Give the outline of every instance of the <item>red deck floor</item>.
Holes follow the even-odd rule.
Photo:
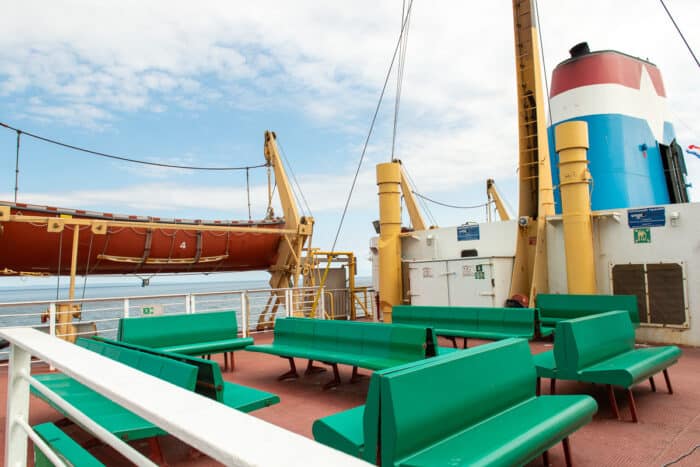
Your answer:
[[[614,420],[604,387],[561,381],[557,382],[557,393],[581,393],[594,396],[600,408],[593,421],[570,437],[575,466],[661,466],[677,458],[700,443],[700,348],[684,348],[682,359],[670,369],[674,395],[667,395],[662,375],[655,377],[658,393],[651,392],[648,382],[634,388],[640,422],[632,424],[626,400],[622,392],[618,392],[618,402],[623,420]],[[351,368],[341,366],[342,385],[331,391],[322,391],[321,386],[331,377],[328,372],[313,375],[294,381],[277,382],[276,377],[288,370],[287,360],[270,355],[241,351],[236,353],[236,370],[223,374],[227,380],[278,394],[282,403],[252,413],[252,415],[311,438],[311,428],[314,420],[364,403],[368,382],[368,377],[355,384],[348,383]],[[185,465],[219,465],[203,455],[193,459],[187,445],[172,437],[165,437],[161,442],[167,463],[172,466]],[[30,424],[60,420],[60,415],[39,399],[31,397]],[[2,441],[0,447],[4,459],[6,376],[4,368],[0,373],[0,434]],[[108,465],[129,465],[124,461],[120,461],[108,447],[96,447],[90,451]],[[555,466],[565,465],[561,445],[550,450],[550,463]],[[700,450],[673,466],[700,466]],[[551,348],[551,344],[536,342],[530,345],[534,354]],[[90,438],[76,427],[68,427],[68,431],[80,441]],[[271,341],[271,333],[254,336],[257,342],[263,343]],[[236,443],[236,428],[231,428],[231,442]],[[35,365],[35,372],[46,371],[46,366]],[[135,445],[144,452],[148,450],[147,443]],[[542,393],[548,393],[549,383],[545,379]],[[297,365],[301,371],[306,362],[299,360]],[[539,457],[531,465],[543,465]],[[449,341],[441,341],[441,345],[450,346]],[[470,347],[483,342],[471,341]]]

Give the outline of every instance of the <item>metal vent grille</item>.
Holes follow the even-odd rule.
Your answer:
[[[686,285],[684,275],[683,264],[670,263],[668,264],[624,264],[612,266],[612,285],[614,294],[629,294],[637,296],[641,323],[671,326],[687,327],[688,321],[685,289]]]

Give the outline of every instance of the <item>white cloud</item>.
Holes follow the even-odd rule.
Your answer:
[[[29,116],[96,128],[109,124],[115,116],[135,112],[159,112],[176,107],[204,111],[212,101],[225,101],[243,111],[291,110],[319,125],[363,139],[399,30],[400,2],[243,1],[150,1],[92,2],[85,0],[15,2],[0,18],[0,95],[11,96],[26,92],[42,99],[26,106],[24,112]],[[511,2],[415,1],[404,81],[397,153],[425,192],[455,194],[459,188],[494,176],[500,183],[515,177],[517,133]],[[680,117],[675,126],[681,142],[700,144],[696,114],[700,95],[696,68],[661,7],[655,2],[597,0],[550,2],[540,1],[547,73],[568,56],[568,47],[587,39],[593,49],[616,49],[654,61],[664,73],[670,109]],[[319,210],[341,207],[351,177],[335,177],[333,184],[308,184]],[[692,45],[700,47],[700,31],[693,22],[699,11],[697,0],[676,0],[670,6]],[[388,158],[388,121],[391,111],[386,111],[370,152],[368,164]],[[363,171],[362,200],[374,203],[373,168],[370,164]],[[690,160],[691,180],[700,186],[699,163]],[[353,147],[345,160],[355,160],[360,148]],[[325,195],[330,185],[339,187],[331,196]],[[392,104],[393,82],[385,105]],[[135,200],[122,193],[128,207]],[[153,205],[167,207],[167,202],[155,200]],[[513,191],[509,201],[517,204]],[[313,173],[311,179],[327,176]]]

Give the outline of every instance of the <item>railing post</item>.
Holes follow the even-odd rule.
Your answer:
[[[123,316],[124,318],[128,318],[129,317],[129,313],[130,303],[128,298],[125,298],[123,301]]]
[[[291,288],[290,290],[289,288],[285,290],[285,308],[287,317],[292,317],[293,315],[292,305],[293,299],[291,295]]]
[[[240,297],[241,309],[242,331],[242,337],[248,337],[249,333],[248,331],[249,319],[249,304],[247,295],[247,291],[242,292]]]
[[[185,296],[185,312],[186,314],[190,314],[191,312],[191,299],[190,301],[191,296],[188,294],[186,295]]]
[[[194,295],[190,295],[190,313],[196,313],[196,296]]]
[[[7,401],[5,444],[6,466],[27,466],[27,435],[17,421],[28,422],[29,402],[29,382],[21,375],[29,375],[31,362],[30,353],[16,345],[12,345],[10,349],[8,372]]]
[[[320,288],[319,306],[319,309],[316,310],[316,317],[321,319],[325,319],[325,314],[326,316],[325,309],[326,311],[325,304],[325,286],[324,286]]]
[[[52,303],[49,304],[49,334],[53,337],[55,337],[56,333],[56,304],[52,302]]]

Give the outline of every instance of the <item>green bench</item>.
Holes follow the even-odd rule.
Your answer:
[[[417,466],[440,465],[470,466],[497,465],[522,465],[541,455],[548,465],[547,450],[562,440],[568,465],[571,461],[568,437],[591,420],[597,409],[596,400],[584,395],[550,396],[535,396],[536,375],[527,341],[520,339],[507,339],[470,349],[373,373],[365,405],[314,421],[312,432],[317,441],[375,464],[386,466]]]
[[[353,369],[351,382],[356,381],[358,367],[373,370],[379,370],[430,357],[436,356],[436,340],[431,328],[378,323],[351,321],[322,320],[302,318],[278,318],[275,322],[273,343],[245,347],[249,351],[267,353],[289,359],[290,371],[280,376],[279,380],[298,377],[294,357],[309,359],[306,374],[324,370],[313,366],[313,361],[319,361],[333,367],[334,379],[325,385],[325,389],[341,384],[337,364],[351,365]]]
[[[251,337],[238,337],[238,325],[235,311],[201,313],[157,316],[142,318],[122,318],[119,322],[117,339],[129,343],[161,350],[191,355],[209,355],[224,352],[225,369],[228,369],[229,353],[231,360],[231,367],[234,368],[233,351],[242,349],[254,342]]]
[[[262,408],[279,403],[281,399],[277,395],[223,380],[220,368],[216,362],[192,356],[170,352],[166,352],[151,348],[95,336],[94,341],[108,345],[130,349],[170,359],[197,367],[197,376],[195,388],[195,392],[206,397],[213,399],[227,406],[247,413]]]
[[[548,330],[550,335],[559,321],[573,319],[618,310],[623,310],[627,311],[634,326],[638,328],[640,321],[638,310],[637,299],[636,295],[586,295],[564,294],[537,294],[536,303],[542,328]]]
[[[667,368],[678,361],[682,351],[675,346],[635,348],[635,333],[627,311],[619,310],[571,320],[558,322],[555,333],[554,349],[534,356],[538,377],[538,391],[540,378],[551,378],[551,393],[555,393],[555,383],[557,379],[578,381],[606,385],[614,415],[620,417],[613,387],[625,388],[633,421],[638,421],[636,407],[631,387],[645,380],[649,380],[652,390],[656,390],[653,375],[663,372],[669,394],[672,390]]]
[[[455,337],[463,337],[465,349],[467,345],[467,338],[475,338],[493,340],[498,340],[515,337],[520,338],[532,339],[537,335],[550,335],[551,331],[538,332],[536,310],[531,308],[504,308],[470,307],[418,306],[399,305],[393,307],[392,318],[393,323],[433,327],[435,334],[449,338],[456,348]]]
[[[213,398],[232,408],[247,412],[278,402],[279,398],[273,394],[222,381],[220,369],[216,363],[183,355],[159,355],[157,351],[152,349],[148,352],[133,348],[128,348],[123,344],[118,345],[91,339],[79,338],[75,344],[87,349],[188,390]],[[66,375],[59,373],[48,373],[34,376],[37,380],[108,431],[126,441],[131,441],[148,438],[151,446],[151,456],[157,460],[161,458],[160,448],[156,437],[167,434],[164,430]],[[62,414],[67,415],[33,386],[32,393],[46,401]]]
[[[33,427],[34,430],[43,441],[69,466],[92,467],[104,467],[104,464],[99,461],[65,433],[52,423],[44,423]],[[34,447],[34,463],[35,467],[53,467],[53,463],[49,459],[35,444]]]

